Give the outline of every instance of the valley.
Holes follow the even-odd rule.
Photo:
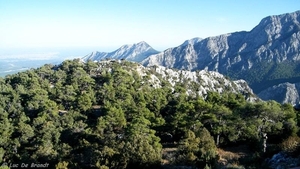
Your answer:
[[[16,74],[16,73],[31,69],[32,68],[37,68],[43,66],[43,65],[48,63],[59,64],[62,60],[61,61],[57,60],[42,60],[18,59],[0,59],[0,77],[4,77],[7,75],[12,74]]]

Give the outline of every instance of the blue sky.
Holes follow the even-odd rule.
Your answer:
[[[64,49],[79,48],[83,48],[87,50],[111,51],[125,44],[130,44],[145,41],[158,50],[163,50],[167,48],[180,45],[184,40],[199,37],[203,38],[243,30],[249,31],[260,22],[261,19],[267,16],[293,12],[300,9],[300,0],[268,0],[237,1],[231,0],[212,0],[208,1],[196,0],[132,0],[128,1],[120,0],[103,1],[97,0],[31,0],[0,0],[0,49],[6,52],[10,50],[26,51],[26,49],[49,48]],[[0,55],[6,54],[0,51]]]

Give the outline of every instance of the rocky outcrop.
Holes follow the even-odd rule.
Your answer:
[[[237,80],[233,81],[227,78],[221,74],[217,72],[204,70],[198,71],[194,71],[171,69],[162,66],[158,66],[144,67],[143,65],[126,61],[114,62],[107,60],[98,62],[99,67],[97,69],[98,72],[102,72],[104,70],[114,71],[112,68],[112,64],[120,64],[122,67],[124,69],[131,73],[135,70],[140,76],[143,80],[143,84],[147,83],[148,84],[155,88],[167,87],[174,91],[175,91],[175,84],[183,86],[187,94],[192,97],[196,97],[199,96],[205,98],[208,92],[227,93],[231,93],[242,94],[247,100],[252,102],[260,100],[253,92],[251,88],[248,85],[246,81],[242,80]]]
[[[273,155],[271,159],[266,160],[267,163],[269,168],[274,169],[284,169],[288,168],[293,169],[297,169],[300,164],[299,162],[299,158],[295,158],[290,156],[287,154],[283,152],[281,152],[274,155]]]

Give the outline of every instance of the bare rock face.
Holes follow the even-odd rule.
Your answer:
[[[274,79],[281,79],[281,82],[287,82],[283,79],[295,78],[296,77],[300,79],[300,74],[296,72],[300,66],[300,11],[281,15],[265,17],[261,22],[249,32],[244,31],[240,32],[230,33],[218,36],[205,38],[194,43],[185,43],[177,47],[170,48],[160,53],[150,56],[141,62],[147,66],[159,65],[171,68],[194,70],[209,70],[216,71],[235,79],[245,79],[254,90],[257,93],[271,86],[278,84]],[[293,66],[287,70],[282,70],[289,65]]]
[[[118,64],[131,75],[134,71],[138,73],[141,79],[141,84],[148,85],[154,88],[168,88],[176,94],[175,86],[184,86],[185,91],[188,96],[193,97],[200,97],[205,98],[209,92],[226,93],[231,93],[240,94],[244,96],[247,101],[252,102],[260,101],[260,99],[254,94],[252,90],[248,85],[246,81],[242,80],[231,80],[219,73],[214,71],[200,70],[202,71],[193,71],[173,69],[168,68],[161,66],[155,66],[145,67],[140,64],[127,61],[113,62],[110,60],[106,60],[102,61],[99,61],[97,70],[98,72],[107,71],[113,72],[113,64]]]
[[[178,47],[170,48],[162,52],[145,59],[142,63],[146,65],[160,65],[168,67],[181,68],[193,70],[206,68],[210,70],[224,71],[229,69],[234,65],[239,65],[240,68],[246,69],[250,69],[255,62],[260,61],[270,61],[272,60],[280,62],[287,60],[299,60],[300,58],[299,50],[300,38],[300,11],[298,11],[293,13],[266,17],[253,29],[249,32],[236,32],[208,38],[202,40],[194,41],[194,43],[187,43],[187,41]]]
[[[290,83],[286,82],[288,83],[282,83],[278,85],[273,86],[262,91],[258,94],[259,97],[264,100],[274,100],[281,103],[289,103],[293,105],[298,105],[300,100],[299,96],[300,90],[300,83]]]
[[[204,39],[198,38],[187,40],[179,46],[167,49],[162,52],[158,52],[145,42],[141,42],[133,45],[125,45],[114,51],[109,53],[101,52],[94,52],[82,58],[85,61],[89,60],[98,61],[106,59],[128,60],[138,62],[145,66],[163,66],[167,68],[173,68],[193,71],[200,70],[213,71],[218,72],[234,80],[243,79],[253,90],[257,94],[264,100],[275,100],[282,103],[290,103],[295,105],[299,103],[299,96],[298,83],[300,83],[300,10],[296,12],[273,16],[269,16],[261,20],[259,24],[250,31],[244,31],[225,34],[219,36],[209,37]]]
[[[261,100],[254,94],[252,90],[248,85],[246,81],[242,80],[237,80],[233,81],[227,78],[218,72],[205,70],[197,71],[179,70],[171,69],[161,66],[156,66],[152,67],[148,67],[144,69],[150,70],[154,69],[155,73],[151,77],[154,81],[159,82],[153,85],[154,86],[160,87],[162,83],[158,80],[157,76],[161,77],[169,82],[173,87],[177,83],[181,83],[185,82],[186,86],[187,94],[191,96],[196,96],[196,95],[204,97],[206,96],[208,92],[212,92],[222,93],[229,92],[238,94],[239,93],[245,96],[246,100],[253,102]]]

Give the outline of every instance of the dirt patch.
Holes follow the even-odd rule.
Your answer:
[[[162,153],[162,164],[165,165],[171,164],[174,160],[176,154],[177,148],[163,148]]]
[[[223,148],[225,149],[218,148],[218,152],[219,158],[218,163],[220,167],[223,166],[233,166],[238,167],[239,165],[239,159],[248,156],[251,152],[247,146],[243,145],[235,147],[233,147]]]

